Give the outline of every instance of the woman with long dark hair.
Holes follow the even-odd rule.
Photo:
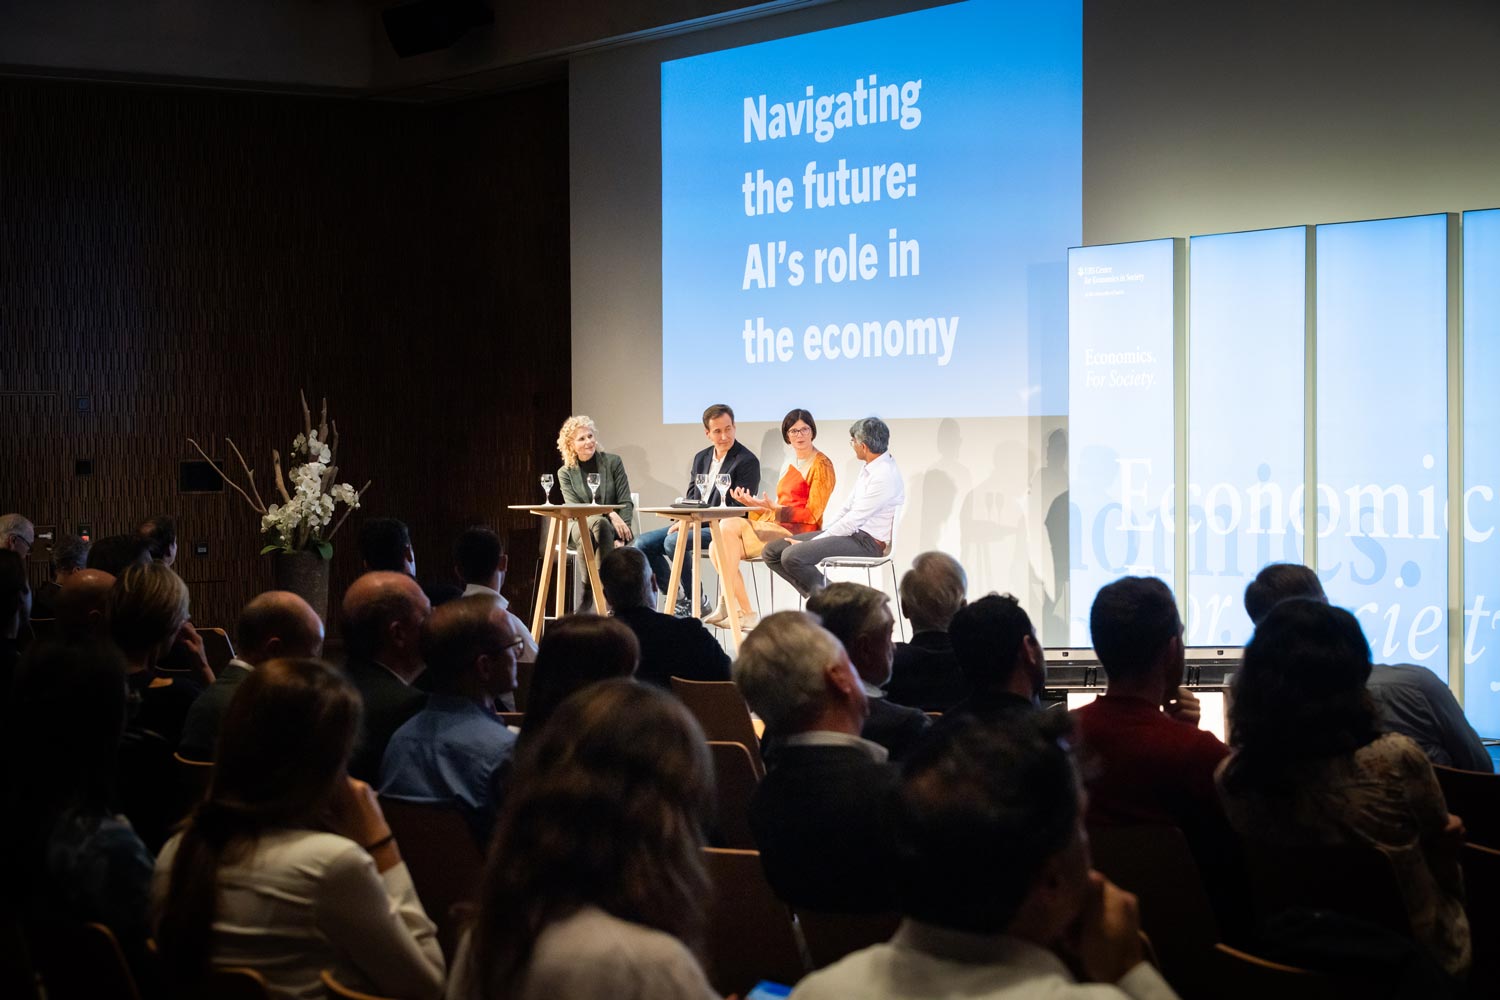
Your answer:
[[[529,742],[564,700],[580,689],[604,679],[633,676],[639,664],[640,646],[634,632],[622,622],[595,614],[576,614],[564,618],[548,628],[539,646],[525,710],[522,732],[522,742]]]
[[[260,970],[278,996],[323,998],[320,972],[327,967],[346,985],[404,998],[431,998],[441,993],[444,967],[433,924],[424,912],[370,786],[347,778],[346,766],[359,725],[360,701],[354,687],[330,666],[312,659],[278,659],[262,664],[241,683],[223,720],[209,793],[158,858],[153,895],[158,908],[157,935],[168,979],[180,988],[191,988],[211,966],[246,966]]]
[[[1371,671],[1369,646],[1355,617],[1347,611],[1315,600],[1298,599],[1277,604],[1257,627],[1235,678],[1230,718],[1231,756],[1220,766],[1217,779],[1229,821],[1245,840],[1283,847],[1351,845],[1377,848],[1391,859],[1416,939],[1448,973],[1460,976],[1470,965],[1470,933],[1463,906],[1462,882],[1456,852],[1463,825],[1449,814],[1430,763],[1420,748],[1406,736],[1380,732],[1375,708],[1365,686]]]
[[[703,930],[709,886],[701,858],[703,821],[713,797],[713,778],[703,733],[683,706],[666,693],[624,678],[597,682],[569,697],[520,753],[513,783],[489,854],[477,921],[459,949],[448,991],[451,1000],[700,1000],[715,996],[695,956]]]

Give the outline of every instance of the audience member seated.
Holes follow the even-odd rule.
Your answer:
[[[28,558],[30,551],[34,547],[36,535],[34,526],[30,520],[18,513],[0,514],[0,551],[14,551],[23,561]]]
[[[637,548],[617,548],[603,558],[600,567],[601,584],[615,620],[624,623],[635,635],[640,647],[640,664],[636,672],[636,679],[669,689],[671,676],[700,681],[725,681],[730,679],[730,658],[701,622],[693,618],[680,618],[656,611],[655,578],[645,554]]]
[[[1379,719],[1366,687],[1371,668],[1369,646],[1356,619],[1348,612],[1311,599],[1293,599],[1273,606],[1258,625],[1233,682],[1230,725],[1234,754],[1218,769],[1218,785],[1231,823],[1246,840],[1284,847],[1353,845],[1375,847],[1391,859],[1417,940],[1450,975],[1460,976],[1469,968],[1471,952],[1458,856],[1463,830],[1460,818],[1449,814],[1431,766],[1419,747],[1405,735],[1380,732]]]
[[[1135,899],[1091,870],[1077,772],[1066,747],[1064,714],[1025,712],[990,720],[967,715],[939,728],[906,766],[896,811],[905,918],[892,941],[859,951],[804,979],[791,994],[795,1000],[927,1000],[934,997],[998,1000],[1132,997],[1138,1000],[1165,1000],[1176,995],[1145,958]]]
[[[1432,670],[1411,664],[1374,664],[1367,685],[1385,730],[1404,734],[1415,741],[1433,763],[1466,770],[1488,773],[1493,771],[1493,761],[1447,685]],[[1326,595],[1315,572],[1306,566],[1281,563],[1266,566],[1245,590],[1244,605],[1253,622],[1258,624],[1279,601],[1301,597],[1327,602]]]
[[[158,516],[147,519],[138,527],[138,534],[147,541],[148,553],[151,559],[169,567],[174,565],[178,549],[176,525],[175,519],[169,516]]]
[[[336,670],[314,659],[275,659],[261,665],[244,680],[225,717],[209,794],[158,858],[152,890],[158,941],[167,977],[179,995],[197,995],[193,987],[211,967],[248,967],[264,975],[274,997],[324,998],[321,971],[330,968],[341,983],[377,994],[420,1000],[442,994],[444,965],[434,926],[423,911],[395,841],[369,785],[345,777],[345,767],[359,727],[360,696]]]
[[[358,545],[361,556],[363,569],[367,572],[395,572],[415,577],[416,567],[414,554],[407,525],[396,518],[371,518],[362,523],[358,537]]]
[[[841,642],[862,682],[869,703],[868,718],[860,735],[884,747],[895,762],[904,759],[930,726],[931,720],[919,709],[897,704],[887,698],[881,687],[891,679],[894,648],[892,633],[894,621],[886,594],[870,587],[848,582],[837,582],[817,591],[807,602],[807,610],[818,616],[823,626]],[[767,731],[777,735],[771,726]]]
[[[704,825],[713,801],[713,776],[703,733],[685,709],[665,692],[624,679],[613,679],[576,693],[557,708],[554,722],[520,750],[513,784],[490,851],[477,921],[460,945],[446,995],[452,1000],[705,1000],[716,998],[694,954],[702,942],[709,885],[701,855]],[[542,642],[542,657],[553,633],[549,630]]]
[[[238,654],[194,702],[185,720],[179,752],[191,760],[212,761],[221,723],[234,693],[246,677],[259,665],[269,660],[283,657],[314,658],[321,654],[325,628],[314,610],[300,597],[287,591],[269,591],[251,600],[241,612],[236,629]]]
[[[130,566],[150,563],[149,542],[138,534],[104,536],[93,542],[88,553],[86,568],[100,570],[118,578]]]
[[[9,780],[8,841],[13,848],[7,863],[19,886],[18,899],[35,936],[89,922],[103,923],[114,932],[138,978],[147,974],[148,904],[153,857],[126,820],[112,814],[111,805],[118,749],[125,722],[124,662],[114,648],[102,643],[65,645],[48,642],[29,651],[17,682],[13,712],[7,725]]]
[[[641,648],[632,631],[622,623],[598,615],[576,614],[553,623],[546,632],[540,645],[522,726],[522,743],[527,742],[538,733],[561,703],[578,690],[605,679],[633,676],[639,664]]]
[[[127,676],[133,709],[128,729],[156,734],[173,750],[179,745],[186,716],[193,702],[214,679],[204,660],[196,674],[163,676],[156,670],[159,659],[176,643],[180,634],[189,629],[189,590],[177,574],[162,563],[131,564],[114,582],[105,602],[111,638],[127,660]]]
[[[342,630],[346,654],[345,672],[359,693],[363,704],[361,731],[349,764],[349,774],[362,781],[378,782],[381,763],[391,735],[425,705],[426,695],[412,685],[425,669],[421,654],[421,631],[431,612],[430,604],[413,577],[399,572],[373,571],[358,577],[345,593],[341,608]]]
[[[22,557],[14,550],[0,550],[0,686],[0,710],[9,696],[19,659],[22,635],[27,629],[30,616],[31,592]]]
[[[107,610],[108,596],[115,582],[115,576],[101,570],[85,568],[71,575],[64,580],[55,600],[58,634],[66,641],[89,639],[107,641],[109,637]]]
[[[473,526],[461,533],[454,546],[453,556],[455,573],[465,585],[461,597],[480,595],[488,597],[504,611],[510,623],[511,631],[523,641],[517,659],[521,662],[533,662],[536,658],[537,644],[529,629],[521,619],[509,610],[509,602],[500,592],[508,565],[508,557],[503,551],[502,542],[496,533],[487,527]]]
[[[1000,717],[1015,711],[1031,711],[1036,709],[1045,684],[1044,654],[1028,615],[1013,595],[992,593],[958,610],[949,627],[949,636],[970,694],[951,711],[987,718]]]
[[[861,737],[870,705],[864,684],[838,640],[811,616],[796,611],[771,614],[745,639],[734,665],[734,678],[748,704],[779,737],[777,749],[751,803],[749,819],[768,881],[779,896],[792,905],[828,912],[875,912],[895,909],[897,868],[889,837],[888,805],[897,778],[885,748]]]
[[[509,760],[517,739],[497,714],[497,698],[516,689],[516,659],[524,640],[515,633],[508,614],[491,599],[481,595],[458,599],[435,610],[423,629],[422,646],[428,695],[426,705],[393,733],[383,757],[380,794],[416,801],[456,805],[472,828],[478,845],[487,844],[501,798],[502,765]]]
[[[1157,578],[1125,577],[1100,589],[1090,612],[1092,644],[1107,679],[1106,693],[1075,713],[1088,788],[1088,823],[1099,826],[1166,825],[1180,827],[1199,866],[1206,887],[1221,919],[1237,930],[1242,925],[1245,905],[1242,860],[1214,788],[1214,772],[1229,750],[1213,734],[1199,729],[1197,700],[1180,687],[1184,673],[1183,629],[1172,592]]]
[[[894,702],[911,705],[927,712],[945,712],[967,697],[968,689],[948,632],[953,616],[966,605],[967,579],[962,566],[945,552],[929,551],[917,555],[899,585],[900,606],[911,624],[912,634],[910,642],[896,643],[891,680],[885,691]]]
[[[90,543],[73,535],[65,534],[59,537],[52,550],[52,579],[37,589],[34,594],[33,618],[57,618],[56,602],[63,583],[68,579],[85,568]]]

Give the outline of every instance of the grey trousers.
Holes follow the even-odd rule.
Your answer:
[[[847,536],[829,536],[819,532],[803,534],[790,539],[779,539],[766,545],[761,556],[769,568],[790,583],[806,599],[826,587],[826,579],[816,565],[823,559],[836,556],[853,556],[868,557],[884,555],[885,544],[861,530]]]

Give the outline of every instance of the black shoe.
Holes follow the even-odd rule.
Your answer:
[[[691,617],[691,607],[690,598],[686,595],[679,597],[676,603],[673,612],[676,617],[682,618]]]

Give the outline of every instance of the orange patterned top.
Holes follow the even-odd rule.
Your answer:
[[[794,535],[819,530],[828,501],[834,489],[835,473],[832,461],[820,451],[815,451],[805,479],[792,462],[788,463],[777,485],[777,497],[778,511],[752,510],[748,515],[751,520],[779,522]]]

